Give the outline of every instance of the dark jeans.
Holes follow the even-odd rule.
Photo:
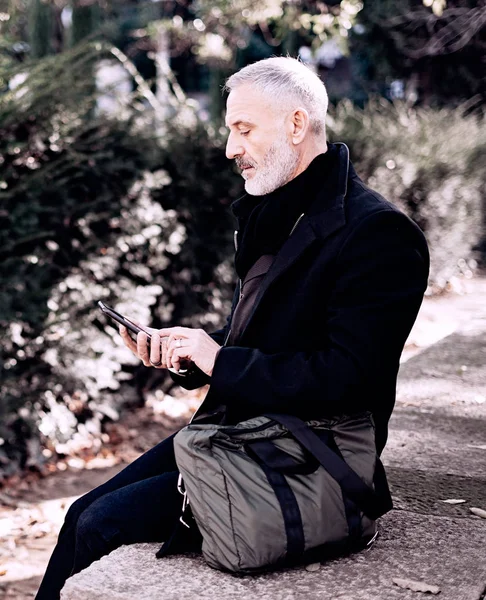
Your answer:
[[[60,598],[60,591],[68,577],[86,568],[92,563],[121,545],[139,542],[161,542],[169,539],[181,514],[182,496],[177,490],[178,473],[173,448],[173,435],[144,454],[107,482],[86,494],[74,502],[68,511],[46,571],[35,600],[56,600]]]

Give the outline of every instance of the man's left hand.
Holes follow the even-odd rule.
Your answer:
[[[173,327],[158,330],[160,337],[168,336],[166,361],[168,368],[173,368],[178,371],[181,367],[180,363],[181,359],[194,362],[204,373],[211,377],[217,354],[221,346],[214,341],[206,332],[201,329],[194,329],[182,327]]]

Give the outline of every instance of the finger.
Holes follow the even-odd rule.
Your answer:
[[[182,339],[186,340],[190,338],[181,338],[181,334],[171,333],[167,339],[167,364],[172,366],[172,358],[174,350],[178,347],[178,340]]]
[[[148,348],[148,343],[147,345],[148,338],[146,333],[142,331],[137,334],[137,351],[138,355],[143,362],[144,366],[151,366],[150,364]]]
[[[168,337],[162,337],[161,340],[161,360],[164,367],[167,367],[167,361],[168,341]]]
[[[134,353],[138,356],[137,348],[137,344],[136,343],[133,339],[128,332],[127,328],[121,325],[119,325],[119,332],[125,345]]]
[[[161,345],[160,336],[157,331],[151,336],[150,351],[150,362],[153,367],[158,368],[162,368],[161,355]]]
[[[171,342],[175,339],[171,333],[169,336],[165,338],[166,340],[166,362],[168,366],[172,368],[172,364],[171,359],[173,353],[174,347],[174,343]]]
[[[191,328],[183,327],[175,326],[177,327],[165,328],[158,330],[162,337],[166,336],[170,336],[172,334],[176,335],[180,337],[186,337],[190,335],[194,330]]]
[[[180,360],[177,354],[178,353],[174,351],[172,354],[171,358],[171,362],[172,368],[173,368],[177,371],[181,370],[180,369]]]
[[[177,347],[177,340],[181,339],[182,340],[189,340],[192,338],[186,333],[177,332],[172,332],[168,337],[168,347],[170,348]],[[190,331],[194,331],[192,330],[187,330]]]
[[[172,357],[173,350],[172,346],[169,343],[169,337],[167,337],[163,339],[167,340],[166,341],[166,352],[165,359],[167,366],[172,368],[171,355]]]
[[[192,359],[193,351],[193,347],[189,339],[183,339],[182,346],[172,345],[170,357],[171,366],[178,369],[185,368],[182,363],[190,362]],[[176,338],[179,340],[182,338]]]
[[[171,366],[178,371],[180,370],[181,366],[181,360],[184,359],[188,359],[189,357],[189,353],[188,353],[186,348],[176,348],[173,352],[171,358]]]
[[[175,368],[173,362],[173,357],[176,346],[177,340],[181,338],[177,337],[173,334],[171,334],[167,339],[167,363],[169,367]]]

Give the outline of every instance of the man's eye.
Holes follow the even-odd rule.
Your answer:
[[[249,135],[250,131],[251,130],[248,130],[244,131],[240,131],[240,134],[244,136],[245,136]]]

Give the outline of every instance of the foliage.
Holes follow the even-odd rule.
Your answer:
[[[482,0],[406,0],[397,3],[393,0],[373,0],[364,3],[364,8],[357,16],[357,22],[350,40],[350,48],[361,78],[361,83],[368,92],[384,92],[384,86],[400,77],[417,88],[419,102],[426,104],[457,104],[466,99],[476,96],[477,104],[485,103],[486,97],[483,74],[484,36],[486,24],[486,3]]]
[[[176,323],[217,328],[227,310],[232,278],[228,257],[232,230],[227,206],[240,190],[235,174],[227,169],[220,133],[205,129],[182,104],[170,124],[163,123],[139,93],[123,105],[117,118],[96,113],[95,97],[83,97],[82,77],[73,81],[71,74],[91,64],[95,56],[106,59],[106,52],[98,46],[88,45],[63,54],[54,63],[49,57],[24,71],[24,82],[0,99],[0,156],[3,163],[0,187],[0,276],[3,284],[0,299],[0,323],[5,333],[2,355],[0,410],[0,477],[20,467],[39,465],[42,445],[50,452],[77,452],[100,442],[104,421],[117,418],[121,406],[142,401],[142,389],[149,385],[149,371],[139,366],[95,306],[99,298],[139,320],[161,326]]]
[[[299,47],[303,45],[308,46],[315,50],[326,40],[334,37],[346,49],[345,40],[356,16],[363,6],[359,0],[348,0],[324,2],[277,0],[256,1],[252,0],[200,0],[192,5],[192,15],[182,19],[178,14],[162,23],[171,33],[172,45],[176,53],[190,49],[198,58],[200,62],[218,68],[234,68],[260,58],[282,53],[297,56]]]
[[[476,115],[463,116],[461,110],[445,108],[438,110],[428,108],[412,109],[403,103],[392,104],[382,99],[375,99],[362,110],[345,101],[336,107],[328,122],[332,139],[346,141],[349,145],[359,174],[368,184],[404,210],[425,231],[431,250],[431,284],[437,290],[443,289],[451,278],[461,272],[469,274],[474,268],[484,233],[484,196],[485,174],[480,162],[486,148],[486,124],[483,118]]]

